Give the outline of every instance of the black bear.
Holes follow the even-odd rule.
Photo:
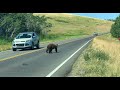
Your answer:
[[[52,53],[52,51],[54,48],[57,54],[57,52],[58,44],[49,44],[47,47],[46,52],[48,53],[49,50],[49,53]]]

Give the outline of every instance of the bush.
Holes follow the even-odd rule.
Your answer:
[[[112,26],[110,32],[113,37],[118,38],[120,37],[120,16],[118,16],[115,21],[115,22]]]
[[[104,60],[108,60],[109,59],[109,55],[103,51],[102,50],[98,50],[90,49],[84,54],[84,57],[85,61],[94,60],[92,59]]]
[[[109,59],[109,55],[104,52],[100,50],[98,52],[97,50],[94,54],[94,58],[98,59],[99,60],[108,60]]]
[[[84,53],[84,57],[85,61],[91,60],[90,56],[87,52],[85,55]]]

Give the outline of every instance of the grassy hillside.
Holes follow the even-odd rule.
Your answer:
[[[44,15],[48,17],[49,17],[48,22],[52,23],[52,27],[48,33],[47,37],[40,42],[51,42],[55,41],[68,39],[80,37],[86,36],[92,34],[94,33],[92,32],[98,32],[100,33],[109,31],[111,26],[113,22],[102,20],[85,17],[77,16],[71,14],[61,13],[34,13],[35,16],[40,16]],[[10,49],[11,45],[11,42],[5,41],[7,40],[0,39],[0,51],[6,50],[6,49]],[[2,44],[4,41],[9,43]],[[5,48],[4,47],[5,45]]]
[[[52,23],[53,24],[53,28],[52,26],[50,33],[49,31],[49,34],[53,34],[63,36],[73,36],[88,35],[93,34],[93,32],[105,32],[109,31],[113,22],[102,20],[85,17],[77,16],[71,14],[61,13],[34,13],[34,15],[38,15],[39,16],[44,15],[48,17],[49,17],[48,22]]]
[[[120,75],[120,53],[119,55],[120,51],[120,41],[118,39],[112,38],[110,34],[102,36],[101,36],[94,39],[92,44],[88,47],[78,59],[73,66],[71,73],[70,71],[70,76],[87,77],[119,77]]]

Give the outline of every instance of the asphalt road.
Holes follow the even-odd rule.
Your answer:
[[[66,69],[71,66],[76,58],[87,46],[87,44],[89,44],[94,37],[93,36],[73,41],[62,44],[58,46],[58,53],[56,53],[53,49],[53,53],[51,54],[46,53],[45,51],[46,49],[44,48],[32,50],[18,51],[14,52],[10,50],[4,52],[0,52],[0,77],[58,77],[65,76],[65,74],[69,72],[70,69]]]

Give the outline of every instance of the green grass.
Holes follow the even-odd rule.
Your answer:
[[[11,40],[7,40],[3,38],[0,38],[0,52],[3,51],[11,49],[11,44],[12,46],[11,42],[13,42]]]
[[[41,42],[45,43],[48,42],[53,42],[63,40],[67,40],[77,38],[81,38],[87,36],[85,35],[61,35],[51,34],[45,37],[46,38],[41,39]]]
[[[11,40],[7,40],[3,38],[0,38],[0,45],[4,45],[7,44],[11,42]]]

